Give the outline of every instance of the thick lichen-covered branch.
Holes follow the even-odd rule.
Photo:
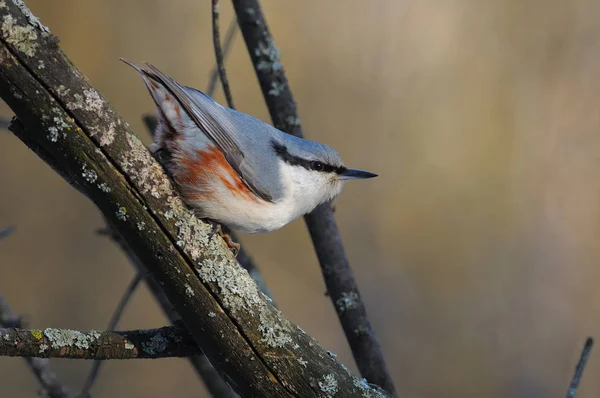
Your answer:
[[[368,317],[365,306],[362,300],[335,221],[331,205],[326,203],[318,207],[305,218],[321,267],[329,296],[336,310],[360,372],[369,382],[374,383],[394,394],[395,389],[380,347]],[[299,137],[303,135],[297,108],[280,59],[280,53],[269,30],[258,0],[232,0],[234,8],[266,102],[274,125],[281,130]]]
[[[144,279],[149,289],[165,315],[172,325],[181,324],[181,319],[163,292],[160,285],[151,277],[147,273],[146,268],[133,251],[110,224],[107,223],[109,235],[113,240],[123,251],[139,274],[143,274]],[[202,352],[197,355],[188,357],[188,360],[199,376],[202,380],[211,396],[215,398],[234,398],[238,396],[217,372]],[[87,384],[93,382],[93,380],[86,382],[85,386],[88,390],[92,387]],[[79,395],[84,396],[84,394]]]
[[[318,397],[336,394],[346,397],[374,396],[384,394],[360,381],[319,346],[317,342],[284,317],[259,290],[246,271],[240,267],[222,239],[211,235],[211,227],[198,219],[184,205],[173,189],[163,170],[127,125],[72,64],[58,46],[56,38],[36,24],[13,2],[6,1],[0,12],[0,20],[4,22],[0,31],[0,95],[22,121],[27,140],[43,148],[66,173],[71,182],[94,202],[127,243],[160,286],[196,342],[215,367],[242,396],[282,397]]]
[[[126,331],[90,331],[84,332],[75,330],[48,328],[40,330],[12,328],[6,328],[0,329],[0,355],[5,356],[48,358],[94,359],[102,360],[117,359],[152,359],[172,357],[186,357],[201,353],[197,345],[189,333],[185,329],[174,327],[165,327],[157,329]]]

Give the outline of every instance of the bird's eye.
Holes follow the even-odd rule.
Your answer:
[[[319,171],[323,171],[325,167],[326,166],[322,163],[317,161],[313,161],[311,164],[311,168],[314,170]]]

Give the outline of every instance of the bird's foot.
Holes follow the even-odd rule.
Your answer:
[[[211,224],[211,231],[208,237],[209,240],[213,238],[216,233],[223,239],[234,255],[236,258],[240,250],[241,246],[240,244],[235,242],[231,237],[228,232],[225,232],[222,225],[212,220],[206,219],[207,222]],[[227,227],[224,228],[228,231]]]
[[[238,255],[241,247],[241,245],[233,240],[230,235],[226,233],[222,233],[221,236],[225,242],[231,250],[235,258]]]

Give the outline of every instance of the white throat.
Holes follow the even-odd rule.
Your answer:
[[[333,199],[340,193],[343,186],[343,181],[336,178],[330,173],[323,173],[288,164],[287,162],[280,161],[281,176],[285,193],[283,201],[290,207],[290,211],[297,217],[310,212],[318,205]]]

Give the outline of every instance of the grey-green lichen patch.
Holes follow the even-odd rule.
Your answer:
[[[167,340],[160,332],[152,336],[149,342],[142,342],[142,348],[147,354],[153,355],[162,352],[167,348],[168,344]]]
[[[10,341],[11,338],[9,334],[7,333],[3,335],[2,338],[6,341]]]
[[[53,126],[52,126],[48,128],[47,135],[47,139],[55,143],[58,141],[59,137],[59,132],[57,128]]]
[[[137,223],[137,226],[138,230],[143,231],[145,228],[145,222],[143,221],[141,221]]]
[[[124,347],[126,348],[124,349],[133,350],[135,347],[135,345],[129,342],[125,342]]]
[[[325,393],[327,397],[333,397],[338,391],[338,384],[334,374],[331,373],[324,376],[318,383],[320,390]]]
[[[106,193],[109,193],[113,190],[107,184],[103,182],[103,183],[98,184],[98,188],[102,191]]]
[[[195,294],[193,290],[190,285],[186,283],[185,286],[185,291],[187,296],[190,297],[194,296]]]
[[[288,125],[293,126],[300,126],[300,121],[299,117],[291,115],[289,115],[285,117],[284,120]]]
[[[358,308],[360,303],[358,294],[355,292],[343,292],[340,298],[336,301],[336,305],[340,313],[343,313],[348,310]]]
[[[301,366],[306,367],[308,363],[309,362],[305,360],[301,357],[297,358],[297,360]]]
[[[271,84],[271,88],[268,92],[269,95],[275,96],[279,96],[283,91],[285,87],[285,85],[279,82],[275,81],[274,80]]]
[[[39,29],[43,32],[48,33],[50,32],[49,28],[41,23],[41,22],[29,9],[22,0],[12,0],[13,3],[21,10],[27,19],[30,24]]]
[[[7,6],[5,1],[3,0],[1,1],[0,2],[0,9],[6,8]]]
[[[212,318],[216,316],[216,313],[211,311],[211,312],[208,313],[208,316]]]
[[[258,329],[262,333],[261,341],[265,343],[267,346],[275,348],[284,346],[293,342],[293,341],[290,335],[290,329],[289,325],[282,325],[278,322],[279,320],[265,308],[259,313],[259,319],[260,323]]]
[[[59,329],[47,328],[43,332],[53,348],[59,348],[71,346],[74,346],[81,349],[86,349],[90,347],[90,345],[96,343],[101,334],[98,332],[93,330],[87,333],[83,333],[79,331],[64,329]]]
[[[67,108],[71,110],[83,110],[97,114],[99,116],[104,116],[104,104],[102,99],[97,91],[91,88],[83,90],[83,95],[79,94],[74,94],[75,102],[71,102],[67,103]]]
[[[126,208],[121,206],[117,203],[118,208],[115,214],[118,219],[122,221],[126,221],[128,217]]]
[[[142,193],[150,193],[154,198],[159,198],[172,192],[171,186],[161,166],[154,160],[149,152],[142,142],[135,135],[127,134],[127,140],[130,150],[125,152],[120,161],[120,165],[138,187]]]
[[[114,122],[111,122],[108,128],[101,136],[99,142],[100,146],[105,146],[109,145],[113,143],[115,139],[115,127],[116,127]]]
[[[359,379],[352,375],[353,381],[354,386],[360,389],[361,393],[364,398],[385,398],[386,394],[382,391],[372,387],[369,385],[366,379]]]
[[[38,60],[38,64],[37,68],[41,70],[45,69],[45,62],[44,64],[43,60]]]
[[[88,169],[85,163],[82,167],[82,175],[85,180],[89,183],[91,184],[95,183],[98,177],[96,171],[92,169]]]
[[[283,66],[279,60],[280,56],[280,52],[274,43],[274,41],[270,37],[266,39],[266,42],[260,41],[257,46],[254,50],[254,54],[261,59],[256,65],[257,70],[261,71],[272,72],[276,72],[282,70]]]
[[[39,345],[39,353],[43,353],[44,352],[48,349],[48,345],[42,343],[42,344]]]
[[[67,96],[70,91],[71,90],[67,88],[63,85],[59,85],[56,89],[58,95],[61,96]]]
[[[204,282],[216,282],[222,295],[224,305],[234,312],[245,306],[248,311],[252,313],[252,308],[262,303],[257,286],[250,277],[247,272],[230,259],[218,256],[213,259],[205,258],[196,269],[199,276]],[[193,248],[193,251],[198,250]]]
[[[48,128],[47,134],[47,138],[52,142],[57,142],[61,137],[66,139],[66,133],[70,128],[69,123],[61,117],[62,113],[61,109],[56,107],[52,107],[51,111],[55,116],[52,117],[53,125]]]
[[[5,15],[3,18],[3,22],[1,27],[2,31],[6,38],[7,42],[14,46],[18,50],[27,56],[32,57],[34,56],[39,45],[36,41],[38,37],[35,29],[31,26],[25,26],[25,27],[18,25],[12,15]]]

